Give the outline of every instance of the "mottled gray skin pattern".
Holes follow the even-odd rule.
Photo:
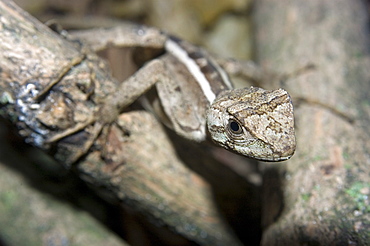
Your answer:
[[[225,148],[240,154],[256,159],[266,161],[281,161],[289,159],[294,153],[296,145],[294,129],[293,106],[289,94],[283,89],[274,90],[270,91],[255,87],[223,91],[215,100],[207,111],[207,126],[213,141],[217,144]]]

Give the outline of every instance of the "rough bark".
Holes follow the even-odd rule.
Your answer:
[[[4,125],[0,125],[0,202],[0,245],[22,245],[26,244],[31,246],[48,245],[104,245],[117,246],[129,245],[84,211],[44,192],[31,186],[29,182],[29,176],[33,169],[26,165],[33,165],[29,161],[25,152],[21,155],[12,148],[7,138],[9,129],[5,128]],[[67,187],[65,178],[63,184],[57,184],[51,182],[45,183],[45,177],[39,169],[36,175],[34,172],[33,181],[38,182],[38,187],[42,187],[48,189],[53,189],[49,186],[57,185],[59,191]],[[28,175],[22,175],[16,166],[22,165],[24,170]],[[80,198],[84,197],[85,201],[92,201],[85,192]]]
[[[18,134],[25,138],[27,142],[42,149],[53,156],[59,163],[50,161],[38,166],[49,175],[63,178],[62,172],[76,172],[104,198],[130,208],[151,219],[155,225],[168,227],[188,239],[204,245],[240,245],[216,207],[213,198],[218,192],[231,198],[245,198],[249,193],[244,191],[245,181],[240,185],[238,175],[220,168],[213,173],[213,184],[218,183],[219,190],[215,192],[201,177],[189,170],[177,156],[162,129],[154,117],[142,111],[125,113],[114,124],[104,127],[100,136],[94,134],[94,125],[89,126],[63,140],[53,144],[48,144],[47,139],[48,135],[59,129],[67,129],[78,123],[71,121],[71,114],[73,119],[82,122],[98,112],[99,108],[114,90],[118,83],[110,76],[108,66],[96,56],[77,49],[81,44],[70,42],[53,32],[16,6],[10,0],[0,1],[0,23],[2,30],[0,34],[1,115],[11,121],[18,128]],[[79,149],[87,141],[94,141],[94,145],[78,163],[71,163],[70,155]],[[230,184],[221,185],[215,176],[222,173],[224,177],[230,173]],[[227,205],[234,209],[234,202],[226,201]],[[236,187],[235,192],[229,192],[228,188]],[[251,211],[258,211],[258,203]],[[209,167],[213,167],[215,162],[210,161]],[[237,213],[236,209],[231,212]]]
[[[269,85],[273,87],[280,86],[286,88],[291,94],[294,100],[298,146],[295,156],[284,165],[266,168],[265,177],[264,192],[264,231],[262,245],[367,245],[370,240],[370,206],[368,197],[370,193],[369,148],[370,84],[369,69],[370,65],[369,46],[368,14],[364,1],[298,0],[290,1],[261,0],[256,2],[254,16],[256,30],[257,58],[264,67],[283,73],[288,73],[298,69],[308,63],[313,63],[315,68],[283,81],[274,82]]]

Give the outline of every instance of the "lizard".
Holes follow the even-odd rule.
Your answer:
[[[289,159],[294,153],[296,145],[295,141],[293,107],[291,99],[287,91],[283,89],[267,90],[257,87],[234,89],[227,72],[241,73],[246,72],[247,68],[244,63],[233,60],[234,67],[226,66],[227,62],[215,58],[202,48],[153,28],[134,24],[127,24],[120,27],[74,32],[71,36],[83,41],[95,51],[101,50],[108,46],[156,48],[164,49],[160,55],[148,61],[131,76],[123,82],[112,96],[108,98],[95,117],[50,138],[48,142],[55,142],[94,123],[97,127],[97,133],[105,125],[112,123],[120,112],[152,87],[156,88],[160,102],[163,121],[179,135],[188,139],[198,142],[206,141],[210,139],[217,145],[236,153],[255,159],[263,161],[283,161]],[[232,70],[239,66],[238,72]]]

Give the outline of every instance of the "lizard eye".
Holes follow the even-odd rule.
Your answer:
[[[241,134],[243,132],[242,128],[238,122],[234,120],[229,120],[228,124],[227,126],[229,131],[234,134]]]

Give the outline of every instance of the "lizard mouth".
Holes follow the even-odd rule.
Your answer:
[[[293,153],[283,153],[276,151],[274,151],[271,145],[267,144],[261,140],[257,139],[250,139],[248,140],[244,139],[244,141],[227,141],[224,147],[240,155],[242,155],[252,159],[268,162],[275,162],[284,161],[290,159]]]

